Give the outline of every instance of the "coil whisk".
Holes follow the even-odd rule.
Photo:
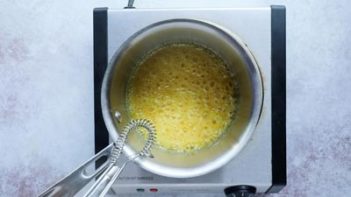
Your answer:
[[[119,157],[122,152],[124,146],[128,135],[132,130],[136,130],[140,127],[145,128],[148,134],[148,137],[144,146],[142,150],[137,153],[134,158],[141,157],[152,157],[151,153],[150,152],[151,148],[155,142],[156,138],[156,133],[155,128],[151,122],[149,120],[145,119],[137,119],[129,122],[124,128],[118,139],[114,143],[113,147],[111,151],[110,162],[111,164],[115,164],[117,161]]]

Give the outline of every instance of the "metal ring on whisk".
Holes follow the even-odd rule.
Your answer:
[[[116,163],[123,149],[125,142],[130,131],[139,127],[141,127],[145,128],[148,132],[148,138],[142,150],[139,152],[137,154],[134,158],[147,156],[148,157],[152,157],[150,150],[156,139],[156,134],[155,129],[153,125],[149,120],[143,119],[137,119],[129,122],[125,127],[116,142],[114,142],[114,146],[112,150],[111,151],[110,163],[112,164]]]

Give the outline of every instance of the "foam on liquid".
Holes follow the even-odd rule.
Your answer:
[[[181,152],[188,152],[202,148],[210,145],[214,142],[221,136],[232,119],[233,114],[237,108],[236,103],[234,83],[234,76],[230,73],[222,59],[209,50],[202,47],[191,44],[172,44],[157,49],[147,56],[144,59],[138,66],[129,82],[127,90],[127,97],[130,118],[134,119],[143,118],[149,119],[155,126],[157,134],[157,144],[163,148],[170,150],[175,150]]]

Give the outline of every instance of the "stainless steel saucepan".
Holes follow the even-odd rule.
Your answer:
[[[101,95],[101,101],[103,117],[113,143],[46,191],[39,196],[72,196],[96,177],[102,174],[84,196],[104,196],[128,161],[135,161],[146,170],[159,175],[176,178],[185,178],[203,175],[220,168],[236,156],[249,140],[259,120],[263,99],[263,86],[259,68],[253,56],[242,40],[235,34],[215,24],[198,20],[182,19],[174,19],[156,23],[142,29],[129,38],[116,52],[108,65],[103,81]],[[131,120],[128,115],[126,99],[126,87],[133,70],[139,61],[149,52],[166,44],[171,43],[186,43],[197,44],[210,49],[219,55],[235,75],[239,94],[238,111],[225,132],[213,145],[191,153],[182,153],[174,151],[169,151],[155,147],[151,150],[154,157],[150,157],[149,151],[154,140],[154,127],[146,120]],[[96,159],[105,155],[109,155],[109,159],[98,169],[92,173],[87,173],[88,167],[95,163]],[[139,126],[146,128],[149,132],[148,142],[135,132],[129,132]],[[122,152],[128,157],[121,164],[116,162]]]
[[[145,158],[135,160],[139,165],[146,170],[159,175],[177,178],[183,178],[200,176],[220,168],[236,156],[249,140],[259,120],[263,99],[263,86],[261,77],[259,67],[250,51],[243,41],[235,34],[213,23],[198,20],[182,19],[173,19],[159,22],[146,27],[133,35],[116,51],[107,68],[103,81],[101,95],[101,103],[104,120],[110,135],[113,141],[117,140],[121,131],[121,127],[130,121],[127,111],[126,96],[126,88],[128,80],[134,67],[148,52],[165,44],[172,43],[195,43],[206,47],[217,53],[226,63],[231,71],[236,74],[240,94],[238,111],[236,117],[231,123],[224,135],[214,144],[207,148],[202,149],[193,153],[183,153],[168,151],[158,148],[153,148],[153,152],[154,158]],[[144,144],[143,139],[139,137],[134,133],[130,135],[128,143],[124,148],[124,153],[129,156],[135,155],[135,150],[139,150]],[[117,112],[121,114],[121,119],[119,123],[113,116]]]

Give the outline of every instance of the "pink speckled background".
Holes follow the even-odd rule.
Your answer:
[[[126,1],[76,1],[14,0],[12,1],[0,1],[0,87],[0,196],[36,196],[48,186],[61,178],[93,154],[93,98],[92,31],[92,8],[104,6],[122,8]],[[265,1],[253,0],[244,2],[237,0],[230,1],[220,0],[215,2],[210,0],[170,1],[166,4],[161,0],[136,1],[136,6],[141,8],[182,7],[222,7],[248,5],[287,4],[287,138],[288,184],[281,192],[269,196],[295,196],[299,197],[320,196],[339,196],[346,197],[351,195],[351,65],[351,22],[350,1],[344,0],[331,2],[326,0]],[[214,196],[202,194],[200,196]]]

